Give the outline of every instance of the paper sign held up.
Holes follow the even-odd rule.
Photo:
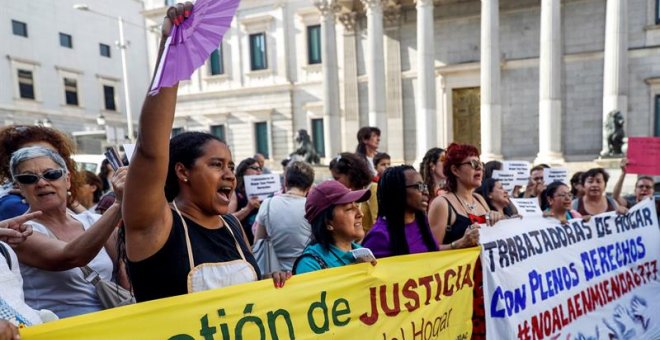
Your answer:
[[[502,170],[515,172],[516,175],[514,181],[514,185],[526,186],[528,184],[528,180],[530,176],[530,172],[531,166],[530,162],[517,160],[513,160],[509,161],[504,161],[503,163]]]
[[[544,171],[544,182],[546,186],[556,181],[560,181],[564,183],[568,184],[568,169],[564,168],[545,168]]]
[[[248,197],[259,196],[259,200],[263,200],[273,194],[280,191],[281,187],[279,175],[275,174],[264,174],[260,175],[256,175],[246,176],[244,178],[246,193]]]
[[[538,202],[538,198],[522,198],[520,199],[511,199],[511,201],[517,209],[519,215],[524,216],[538,216],[536,217],[542,216],[542,212],[539,206]]]
[[[628,162],[626,168],[627,173],[650,175],[660,175],[660,137],[630,137],[628,140],[628,149],[627,156]]]
[[[512,193],[515,185],[515,181],[516,173],[512,171],[494,170],[492,175],[493,179],[499,180],[502,185],[503,189],[510,194]]]

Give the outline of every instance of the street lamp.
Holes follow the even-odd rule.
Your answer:
[[[130,101],[129,91],[127,77],[126,51],[127,45],[125,40],[123,27],[124,21],[120,15],[116,17],[95,11],[89,8],[88,4],[74,4],[73,9],[89,12],[106,17],[117,20],[119,28],[119,41],[115,42],[120,51],[122,67],[124,93],[125,97],[128,138],[132,144],[134,142],[134,136],[132,112]]]

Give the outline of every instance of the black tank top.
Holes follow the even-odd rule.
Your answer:
[[[446,197],[442,196],[443,199],[445,199],[448,205],[450,212],[447,219],[447,226],[445,232],[444,238],[442,244],[449,244],[460,239],[464,236],[465,232],[469,226],[473,224],[473,223],[469,217],[460,214],[459,215],[457,211]],[[475,196],[475,200],[486,209],[487,212],[491,210],[484,206]],[[456,216],[455,220],[453,224],[451,224],[451,220],[452,212],[454,216]]]
[[[187,294],[187,277],[190,270],[184,230],[181,219],[173,209],[173,225],[169,236],[162,248],[149,258],[135,262],[127,261],[127,268],[131,279],[137,303],[166,297]],[[234,239],[226,227],[215,229],[206,229],[185,216],[182,217],[186,219],[195,264],[225,262],[242,258],[236,248]],[[223,215],[224,219],[232,230],[247,260],[252,266],[259,277],[260,270],[250,250],[246,245],[242,236],[242,229],[233,215]]]

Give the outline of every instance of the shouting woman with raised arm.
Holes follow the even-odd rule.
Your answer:
[[[137,144],[126,183],[125,198],[123,207],[126,232],[126,247],[129,271],[137,301],[144,301],[247,282],[259,279],[258,266],[244,239],[241,226],[237,219],[228,213],[229,202],[236,185],[232,155],[226,144],[210,134],[197,132],[183,133],[169,140],[176,106],[177,86],[169,88],[161,88],[158,94],[146,97],[141,114]],[[178,25],[191,14],[192,4],[188,2],[168,9],[163,25],[163,35],[158,58],[162,57],[164,42],[171,31],[173,24]],[[281,286],[287,274],[275,273],[274,278],[275,286]]]

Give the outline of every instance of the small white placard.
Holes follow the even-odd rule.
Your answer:
[[[245,176],[244,180],[247,197],[259,196],[259,200],[263,200],[273,194],[281,190],[280,178],[278,174],[263,174],[261,175],[255,175]]]
[[[503,188],[507,193],[511,194],[513,191],[515,185],[515,181],[516,173],[512,171],[493,170],[492,178],[499,180]]]
[[[519,215],[524,216],[536,216],[538,217],[543,215],[538,203],[538,198],[522,198],[520,199],[511,199],[511,201],[517,209]]]
[[[134,153],[135,147],[137,145],[133,144],[123,144],[123,146],[127,159],[130,165],[130,162]]]
[[[502,170],[515,172],[516,175],[514,181],[514,185],[527,186],[530,175],[531,163],[526,161],[512,160],[510,161],[504,161],[503,164]]]
[[[555,181],[560,181],[564,183],[568,184],[568,169],[564,168],[547,168],[545,169],[544,170],[544,181],[545,185],[549,185]]]

